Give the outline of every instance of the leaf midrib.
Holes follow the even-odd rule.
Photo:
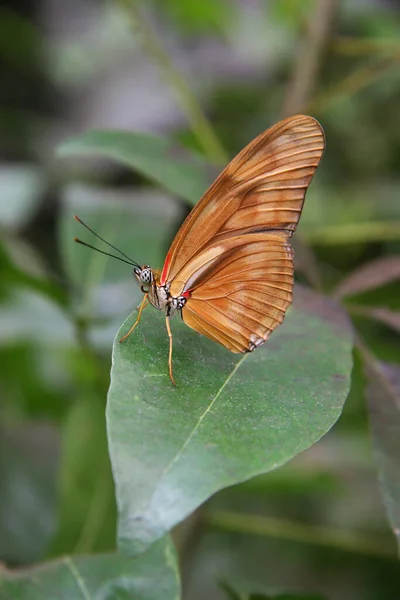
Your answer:
[[[69,569],[79,588],[82,594],[83,600],[92,600],[92,596],[86,586],[85,582],[78,569],[75,562],[68,556],[64,558],[65,564]]]
[[[208,414],[223,391],[237,372],[239,368],[248,357],[250,353],[245,353],[235,365],[232,370],[226,378],[213,398],[198,419],[191,432],[186,439],[179,450],[163,470],[159,478],[152,497],[153,498],[158,488],[160,487],[163,480],[171,470],[182,454],[198,430],[207,414]]]

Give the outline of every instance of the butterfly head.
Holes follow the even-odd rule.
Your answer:
[[[152,269],[147,265],[140,267],[134,267],[133,273],[142,289],[142,291],[147,291],[153,285],[154,281],[154,274]]]

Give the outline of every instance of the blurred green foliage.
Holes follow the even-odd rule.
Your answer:
[[[81,235],[71,217],[75,212],[135,260],[149,263],[163,256],[188,209],[186,194],[176,197],[169,180],[162,186],[174,195],[158,191],[153,182],[160,182],[160,172],[132,172],[125,164],[98,157],[77,159],[54,157],[58,144],[93,127],[135,129],[169,137],[197,153],[199,165],[209,160],[200,128],[190,127],[170,92],[175,82],[154,67],[155,57],[142,52],[140,22],[131,33],[129,15],[120,5],[82,1],[55,6],[45,2],[7,3],[0,13],[0,55],[3,85],[0,100],[0,420],[0,560],[8,567],[25,567],[46,558],[115,550],[116,510],[104,418],[112,340],[122,321],[140,299],[128,267],[99,256],[93,257],[72,243],[73,235]],[[227,596],[218,583],[226,580],[239,598],[273,597],[288,589],[336,600],[395,600],[398,596],[399,571],[394,543],[379,494],[365,401],[368,381],[386,391],[379,397],[392,427],[374,427],[382,480],[387,479],[386,465],[399,465],[396,440],[399,436],[398,385],[387,385],[387,363],[399,364],[400,283],[398,274],[375,286],[337,294],[340,284],[374,259],[400,258],[400,116],[398,105],[400,86],[400,13],[396,3],[339,1],[320,53],[320,68],[306,104],[298,109],[318,117],[327,133],[327,151],[307,197],[298,237],[307,250],[297,251],[299,279],[339,298],[353,319],[358,344],[350,394],[338,425],[314,447],[274,473],[220,492],[175,532],[186,600],[221,600]],[[233,156],[253,137],[280,118],[299,55],[309,36],[316,3],[285,0],[246,2],[167,0],[144,3],[151,27],[212,124],[212,130],[228,156]],[[221,526],[221,518],[233,512],[267,519],[262,535]],[[165,574],[169,594],[177,593],[174,560],[168,555]],[[122,562],[109,577],[125,578],[132,565]],[[399,505],[398,485],[389,486],[390,502]],[[0,600],[17,597],[10,587],[0,587]],[[274,528],[272,519],[285,520],[285,528]],[[370,399],[371,414],[383,418]],[[351,541],[341,545],[338,531]],[[211,179],[216,167],[205,168]],[[131,581],[123,591],[136,589]]]

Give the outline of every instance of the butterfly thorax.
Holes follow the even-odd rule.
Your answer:
[[[176,297],[171,296],[170,291],[170,284],[160,285],[160,279],[161,271],[153,269],[149,265],[145,265],[141,268],[134,268],[134,274],[140,286],[142,292],[147,295],[149,301],[156,309],[164,311],[168,317],[178,310],[182,310],[186,302],[186,298],[182,296]]]

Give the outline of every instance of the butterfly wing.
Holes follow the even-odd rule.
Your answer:
[[[160,281],[161,285],[183,278],[180,273],[199,253],[216,241],[223,243],[227,238],[258,232],[283,232],[288,238],[297,227],[308,186],[320,161],[325,146],[324,133],[318,122],[311,117],[300,115],[285,119],[261,134],[237,155],[215,181],[186,219],[175,238],[167,255]],[[177,295],[178,286],[174,285],[171,295]]]
[[[216,255],[211,261],[209,248],[197,258],[194,277],[186,282],[183,291],[187,297],[186,303],[182,310],[182,318],[187,325],[211,339],[220,343],[233,352],[241,352],[250,351],[264,342],[275,328],[282,322],[286,311],[292,300],[293,280],[293,249],[283,236],[269,234],[251,234],[247,236],[239,236],[230,240],[228,246],[223,253]],[[212,245],[214,252],[218,245]]]

